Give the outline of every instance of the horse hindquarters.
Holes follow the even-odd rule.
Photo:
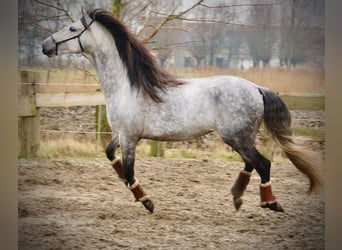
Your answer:
[[[290,112],[284,102],[274,93],[265,89],[259,89],[259,90],[263,97],[264,107],[264,121],[266,129],[272,134],[272,136],[278,144],[285,152],[287,156],[296,167],[299,170],[307,176],[310,182],[309,193],[321,185],[321,179],[318,170],[318,164],[314,152],[309,151],[299,147],[294,144],[292,139],[291,122]],[[261,178],[260,190],[261,206],[269,208],[276,211],[284,211],[280,205],[276,200],[272,192],[270,177],[270,169],[271,163],[257,151],[255,147],[250,147],[250,144],[243,144],[243,141],[240,141],[236,148],[246,163],[244,171],[251,173],[254,168],[255,168]],[[242,178],[241,173],[232,189],[232,193],[234,197],[234,205],[238,208],[240,207],[242,202],[241,197],[248,183]],[[243,186],[243,190],[238,193],[236,191],[237,187],[240,187]],[[240,145],[246,145],[243,147]]]
[[[233,195],[234,207],[238,210],[242,204],[242,200],[241,198],[249,182],[250,176],[255,168],[261,179],[260,192],[261,206],[269,208],[276,211],[283,211],[282,207],[276,200],[275,196],[273,195],[270,183],[270,174],[271,162],[262,155],[260,153],[255,147],[256,135],[259,129],[263,116],[263,112],[264,110],[262,96],[258,90],[254,88],[253,92],[249,91],[245,91],[245,96],[243,100],[248,100],[249,102],[242,103],[235,112],[236,119],[232,121],[225,119],[226,123],[219,132],[221,137],[225,143],[232,147],[235,151],[239,153],[245,163],[245,167],[243,171],[240,172],[231,190],[231,194]]]

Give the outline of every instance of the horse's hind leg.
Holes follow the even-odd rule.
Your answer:
[[[232,188],[231,189],[231,193],[233,196],[233,202],[236,210],[239,210],[243,202],[242,197],[249,183],[251,174],[252,174],[253,168],[250,164],[246,164],[244,170],[241,170]]]
[[[270,174],[271,164],[269,160],[259,153],[257,149],[254,146],[250,148],[242,147],[235,147],[235,151],[239,152],[245,163],[245,167],[243,171],[241,171],[231,190],[232,196],[233,194],[234,205],[237,210],[239,209],[242,203],[242,199],[241,198],[249,182],[251,172],[255,169],[258,173],[261,179],[260,190],[260,197],[261,201],[260,203],[261,207],[270,209],[275,211],[282,212],[284,211],[279,203],[276,199],[272,192],[271,184],[270,179]]]
[[[256,148],[254,146],[254,151],[257,156],[257,159],[255,164],[255,168],[261,178],[260,191],[260,200],[261,198],[260,206],[264,208],[268,208],[275,211],[280,212],[284,212],[284,211],[281,205],[277,202],[275,197],[272,192],[270,177],[271,162],[258,152]]]

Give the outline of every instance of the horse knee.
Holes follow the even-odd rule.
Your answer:
[[[115,158],[115,152],[116,150],[119,146],[119,140],[117,135],[113,140],[109,143],[108,144],[105,151],[106,153],[106,157],[107,155],[108,160],[113,161]]]
[[[115,158],[115,151],[112,143],[110,142],[107,146],[105,151],[106,153],[107,158],[109,161],[113,161]]]

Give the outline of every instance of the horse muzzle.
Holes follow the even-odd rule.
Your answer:
[[[54,39],[51,36],[44,40],[44,41],[42,45],[42,53],[49,57],[51,57],[55,55],[56,49],[56,44]]]

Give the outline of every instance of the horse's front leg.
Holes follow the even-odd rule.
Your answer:
[[[109,161],[110,159],[113,168],[116,172],[120,180],[127,186],[127,184],[128,184],[123,172],[123,167],[122,162],[120,158],[116,156],[116,149],[119,148],[119,135],[116,135],[108,145],[107,144],[106,151],[106,155],[108,159]]]
[[[116,135],[112,140],[106,147],[106,155],[108,159],[112,162],[115,160],[116,156],[115,154],[116,150],[119,146],[119,135]]]
[[[120,144],[122,151],[122,161],[119,159],[115,159],[112,161],[112,165],[119,177],[127,186],[132,192],[136,200],[142,202],[142,203],[146,209],[153,213],[154,208],[154,204],[144,191],[138,181],[134,176],[134,171],[135,153],[137,142],[136,140],[133,140],[125,136],[120,136]]]

